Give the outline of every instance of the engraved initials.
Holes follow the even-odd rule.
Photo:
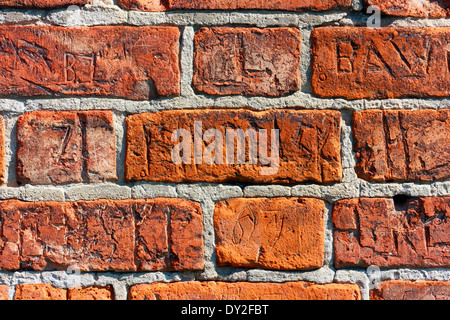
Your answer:
[[[89,83],[93,82],[94,74],[94,64],[95,60],[94,55],[90,56],[82,55],[77,55],[70,53],[65,53],[65,83]]]

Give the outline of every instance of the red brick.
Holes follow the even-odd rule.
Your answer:
[[[430,18],[446,17],[450,16],[450,2],[447,0],[426,0],[416,1],[394,0],[365,0],[365,5],[367,6],[372,5],[376,6],[380,9],[383,14],[406,17],[432,17]]]
[[[6,300],[10,300],[9,299],[8,295],[9,287],[5,285],[0,285],[0,301]]]
[[[425,181],[446,180],[450,179],[450,110],[418,110],[414,111],[396,110],[385,111],[381,110],[370,110],[354,113],[353,121],[354,145],[357,160],[356,171],[360,178],[370,181]]]
[[[88,95],[114,97],[142,100],[179,94],[179,85],[180,75],[178,63],[179,41],[179,29],[174,27],[144,27],[110,26],[68,28],[52,26],[0,26],[0,56],[3,62],[0,71],[0,96],[58,96],[65,95],[88,96]]]
[[[303,11],[311,10],[312,11],[322,11],[331,9],[346,8],[351,6],[351,0],[324,0],[326,1],[312,0],[307,1],[301,0],[284,0],[278,1],[268,0],[262,1],[240,0],[236,1],[224,0],[119,0],[118,3],[121,7],[128,9],[146,11],[184,10],[188,9],[197,10],[201,9],[212,10],[234,10],[238,9],[251,10],[251,9],[270,10]]]
[[[370,292],[371,300],[450,300],[450,282],[438,281],[420,281],[416,282],[410,281],[390,281],[382,282],[380,288]]]
[[[312,53],[312,80],[313,94],[322,97],[340,97],[348,99],[373,99],[415,97],[448,97],[450,93],[450,74],[448,62],[450,55],[448,44],[450,40],[450,28],[446,27],[436,28],[385,28],[343,27],[324,27],[313,30],[311,39]]]
[[[416,268],[441,267],[450,267],[450,225],[448,217],[450,216],[450,197],[429,197],[427,198],[408,199],[405,203],[398,201],[396,207],[393,199],[381,198],[363,198],[338,201],[333,210],[332,219],[334,226],[335,264],[337,268],[358,266],[363,267],[375,265],[381,268],[409,267]]]
[[[203,230],[202,211],[200,205],[183,199],[162,199],[158,201],[147,201],[146,205],[141,207],[136,225],[136,247],[137,267],[139,271],[148,271],[165,270],[169,271],[194,270],[201,270],[204,268],[203,249]]]
[[[292,270],[313,269],[322,267],[324,262],[324,219],[325,205],[323,201],[317,199],[281,198],[236,198],[217,203],[214,212],[214,222],[216,241],[216,257],[218,266],[225,266],[272,269],[277,270]]]
[[[14,299],[17,300],[67,300],[67,290],[54,287],[49,284],[45,284],[41,283],[42,284],[23,284],[15,286],[15,295]]]
[[[179,110],[129,116],[126,120],[127,127],[126,180],[131,181],[203,182],[230,182],[271,183],[275,182],[288,183],[311,181],[322,183],[339,182],[342,177],[340,150],[340,113],[335,111],[291,110],[274,110],[258,112],[242,110]],[[195,160],[192,152],[196,149],[191,145],[190,163],[175,164],[172,158],[172,151],[179,143],[170,139],[177,128],[189,131],[194,144],[194,125],[197,121],[202,123],[203,130],[216,129],[222,133],[224,150],[226,147],[226,129],[232,129],[245,131],[266,129],[268,138],[268,155],[275,150],[273,159],[276,159],[276,149],[272,148],[271,137],[271,129],[279,129],[279,166],[277,172],[276,161],[267,166],[263,166],[260,161],[249,162],[249,147],[247,141],[245,148],[246,158],[244,163],[238,163],[236,155],[237,143],[234,144],[234,164],[227,160],[227,151],[223,151],[222,164],[210,163],[201,159]],[[265,172],[261,170],[270,166],[273,172]],[[216,159],[221,159],[219,153]],[[206,146],[203,146],[202,155]],[[202,140],[201,136],[197,141]]]
[[[211,95],[238,95],[278,97],[292,93],[298,90],[300,86],[300,75],[299,71],[301,34],[299,30],[294,28],[242,28],[218,27],[216,28],[203,28],[196,32],[194,41],[195,45],[193,86],[197,91]]]
[[[102,287],[94,286],[88,287],[77,287],[68,289],[68,300],[82,300],[86,301],[87,300],[114,300],[114,295],[113,290],[111,286]]]
[[[151,199],[153,200],[96,201],[62,202],[38,202],[30,203],[13,200],[0,202],[0,270],[65,270],[74,265],[82,271],[127,271],[146,270],[152,254],[157,253],[162,255],[161,260],[166,261],[151,270],[190,270],[203,268],[203,251],[201,210],[198,204],[184,200]],[[166,229],[151,228],[149,217],[158,215],[160,211],[169,216],[173,213],[172,222]],[[159,252],[159,244],[154,240],[163,235],[168,236],[169,248],[166,252]]]
[[[48,8],[67,7],[71,5],[83,6],[84,5],[91,2],[90,0],[0,0],[0,7],[8,7],[31,8],[39,8],[41,9]]]
[[[361,296],[359,286],[352,284],[328,284],[322,285],[302,282],[274,283],[259,283],[239,282],[235,283],[217,282],[193,282],[164,283],[142,284],[131,287],[129,294],[129,300],[360,300]]]
[[[117,179],[116,170],[116,147],[112,113],[108,111],[64,112],[39,111],[23,114],[17,121],[17,141],[18,146],[17,155],[17,181],[22,184],[60,184],[72,182],[99,182]]]

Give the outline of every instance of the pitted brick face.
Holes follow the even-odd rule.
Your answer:
[[[43,283],[37,284],[20,284],[15,287],[15,294],[14,299],[17,300],[67,300],[67,293],[65,289],[54,287],[49,284]]]
[[[449,27],[423,28],[383,28],[341,27],[321,27],[313,30],[311,37],[312,63],[312,82],[313,94],[323,98],[368,99],[385,99],[414,97],[421,98],[431,97],[444,98],[450,96],[450,84],[449,55],[450,31]]]
[[[119,0],[118,3],[122,8],[143,11],[189,10],[236,10],[240,9],[245,10],[272,10],[295,11],[322,11],[332,9],[338,9],[349,8],[351,5],[351,0],[310,0],[308,1],[302,0],[232,0],[234,1],[227,0]]]
[[[286,198],[236,198],[217,203],[214,212],[214,222],[216,241],[216,254],[218,266],[226,266],[280,270],[299,270],[316,269],[323,266],[324,244],[324,219],[325,205],[323,201],[318,199]]]
[[[23,114],[18,120],[17,142],[18,146],[17,155],[17,181],[22,184],[61,184],[73,182],[99,182],[117,179],[116,168],[116,144],[112,113],[107,111],[64,112],[39,111]]]
[[[271,283],[258,283],[242,282],[232,283],[205,281],[207,282],[189,281],[190,282],[170,283],[159,283],[136,285],[131,288],[129,294],[129,299],[134,300],[361,300],[361,294],[358,286],[354,284],[339,284],[335,283],[322,285],[303,282]]]
[[[167,271],[182,270],[203,270],[203,225],[201,208],[197,203],[180,199],[150,199],[144,200],[57,202],[23,202],[16,200],[0,202],[0,270],[24,270],[47,271],[66,270],[71,266],[75,266],[82,271],[115,271],[119,272],[163,270]],[[161,225],[154,224],[159,216],[167,218]]]
[[[297,28],[238,28],[218,27],[216,28],[203,28],[196,32],[194,42],[195,46],[193,86],[197,91],[211,95],[233,95],[266,96],[275,97],[287,95],[298,90],[300,86],[300,75],[299,71],[301,34]]]
[[[370,292],[370,296],[371,300],[424,300],[428,301],[433,300],[448,300],[450,296],[450,282],[440,281],[404,281],[399,280],[395,281],[385,281],[379,284],[379,288],[375,289]]]
[[[450,16],[450,2],[447,0],[422,0],[418,1],[390,0],[364,0],[366,7],[371,5],[376,6],[380,9],[383,14],[406,17],[426,17],[435,18],[446,17]]]
[[[365,198],[342,200],[337,202],[333,209],[332,218],[334,227],[335,261],[336,268],[353,267],[367,267],[374,265],[383,268],[397,268],[404,267],[417,268],[450,267],[450,256],[449,252],[450,236],[450,197],[429,197],[407,200],[395,206],[394,200],[385,198]]]
[[[417,110],[413,111],[403,110],[369,110],[354,113],[353,120],[354,148],[358,162],[355,169],[360,178],[370,181],[425,181],[448,180],[450,176],[450,110]]]
[[[0,46],[2,50],[1,56],[3,61],[0,74],[0,95],[25,97],[36,96],[59,96],[63,95],[116,97],[137,100],[145,100],[168,96],[178,95],[180,91],[179,52],[179,29],[174,27],[136,27],[114,26],[65,28],[53,26],[1,26],[0,31]]]

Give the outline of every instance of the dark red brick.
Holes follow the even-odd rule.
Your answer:
[[[373,265],[383,268],[392,268],[403,267],[418,268],[439,267],[444,268],[450,266],[450,218],[450,197],[428,197],[409,200],[395,204],[393,199],[381,198],[365,198],[344,200],[337,202],[333,209],[332,218],[334,229],[335,263],[337,268],[358,266],[363,267]]]
[[[0,7],[7,7],[30,8],[36,8],[43,9],[48,8],[67,7],[71,5],[83,6],[84,5],[91,2],[90,0],[0,0]]]
[[[371,300],[450,300],[450,282],[440,281],[404,281],[398,280],[396,281],[388,281],[382,282],[379,289],[375,289],[370,292]]]

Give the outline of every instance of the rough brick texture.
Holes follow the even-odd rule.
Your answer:
[[[17,300],[67,300],[67,293],[65,289],[58,288],[54,287],[49,284],[39,283],[41,284],[23,284],[15,286],[15,294],[14,299]]]
[[[119,0],[118,2],[123,8],[136,10],[147,11],[183,10],[187,9],[200,10],[198,9],[217,10],[233,10],[240,9],[249,10],[253,9],[272,10],[305,11],[309,10],[314,11],[322,11],[330,9],[345,8],[351,6],[351,0],[301,0],[283,0],[279,1],[271,0],[237,0],[233,1],[227,0]]]
[[[84,5],[91,2],[90,0],[0,0],[0,8],[7,7],[30,8],[38,8],[43,9],[48,8],[67,7],[71,5],[83,6]]]
[[[450,93],[450,74],[448,62],[448,44],[450,40],[450,31],[449,27],[435,28],[388,28],[325,27],[313,29],[311,41],[312,50],[312,80],[313,94],[322,97],[340,97],[350,99],[367,99],[411,97],[448,97]]]
[[[74,182],[98,182],[117,179],[116,170],[116,146],[112,112],[106,111],[65,112],[37,111],[22,115],[17,122],[17,179],[20,184],[58,184]]]
[[[68,300],[114,300],[114,295],[112,286],[102,287],[92,286],[90,287],[79,287],[71,288],[67,290],[67,294]]]
[[[196,32],[194,42],[195,46],[193,86],[197,91],[211,95],[234,95],[267,96],[275,97],[289,94],[298,90],[300,85],[300,75],[299,71],[301,35],[298,29],[290,28],[236,28],[221,27],[217,28],[203,28]]]
[[[0,285],[0,301],[9,300],[8,294],[9,288],[8,286],[4,285]]]
[[[36,202],[30,203],[13,200],[0,202],[0,270],[65,270],[71,266],[76,266],[82,271],[108,271],[199,270],[203,269],[202,215],[200,206],[190,201],[178,199],[154,199],[150,200],[99,201],[59,202]]]
[[[446,17],[450,16],[450,1],[446,0],[422,0],[418,1],[406,0],[365,0],[365,5],[367,6],[372,5],[376,6],[380,9],[383,14],[406,17],[410,16],[415,17],[429,17],[431,18]]]
[[[255,112],[247,110],[182,110],[129,116],[126,120],[127,128],[126,179],[130,181],[205,182],[224,182],[239,181],[255,183],[283,182],[288,183],[311,181],[322,183],[328,183],[340,181],[342,177],[342,171],[340,153],[340,114],[335,111],[274,110],[262,112]],[[251,129],[257,131],[255,140],[262,141],[260,130],[267,129],[267,154],[261,158],[261,146],[250,149],[248,139],[244,147],[238,148],[237,140],[230,139],[229,152],[225,150],[222,155],[207,152],[201,141],[204,137],[202,130],[206,133],[210,129],[216,129],[221,132],[224,149],[226,145],[227,129],[239,130],[249,133]],[[183,161],[179,164],[175,163],[172,152],[179,144],[180,138],[172,140],[173,134],[178,129],[187,130],[192,139],[187,138],[186,143],[192,150],[186,151],[187,161]],[[277,152],[272,146],[272,129],[279,129],[279,163],[277,169],[276,164]],[[245,150],[245,161],[239,162],[239,155]],[[195,122],[201,122],[201,128],[194,132]],[[197,134],[200,145],[197,150],[195,140]],[[204,145],[220,145],[208,140]],[[269,165],[269,158],[274,159]],[[222,139],[217,135],[218,142]],[[227,156],[232,158],[227,161]]]
[[[335,264],[337,268],[358,266],[363,267],[375,265],[381,268],[409,267],[416,268],[439,267],[445,268],[450,266],[450,219],[450,197],[428,197],[394,202],[393,199],[381,198],[363,198],[338,201],[333,210],[332,217],[334,228]]]
[[[410,281],[402,281],[390,281],[382,282],[380,288],[371,291],[371,299],[374,300],[450,300],[450,282],[438,281],[420,281],[416,282]]]
[[[180,78],[178,62],[179,40],[179,29],[174,27],[138,27],[112,26],[68,28],[52,26],[0,26],[0,56],[3,62],[0,71],[0,96],[59,96],[63,95],[92,96],[109,96],[140,100],[180,94],[179,82]]]
[[[216,243],[216,257],[218,266],[248,267],[281,270],[290,270],[313,269],[322,267],[324,263],[323,259],[324,251],[324,219],[325,205],[322,200],[305,198],[276,198],[272,199],[264,198],[237,198],[220,202],[216,205],[214,213],[214,220]]]
[[[145,284],[133,286],[130,290],[129,295],[129,299],[134,300],[358,300],[361,298],[359,286],[351,284],[332,284],[320,285],[301,282],[275,283],[256,283],[240,282],[236,283],[216,282],[193,282],[163,283]]]
[[[450,110],[418,110],[414,111],[398,110],[391,111],[371,110],[354,113],[353,121],[354,145],[357,160],[356,171],[360,178],[371,181],[425,181],[446,180],[450,179]]]

